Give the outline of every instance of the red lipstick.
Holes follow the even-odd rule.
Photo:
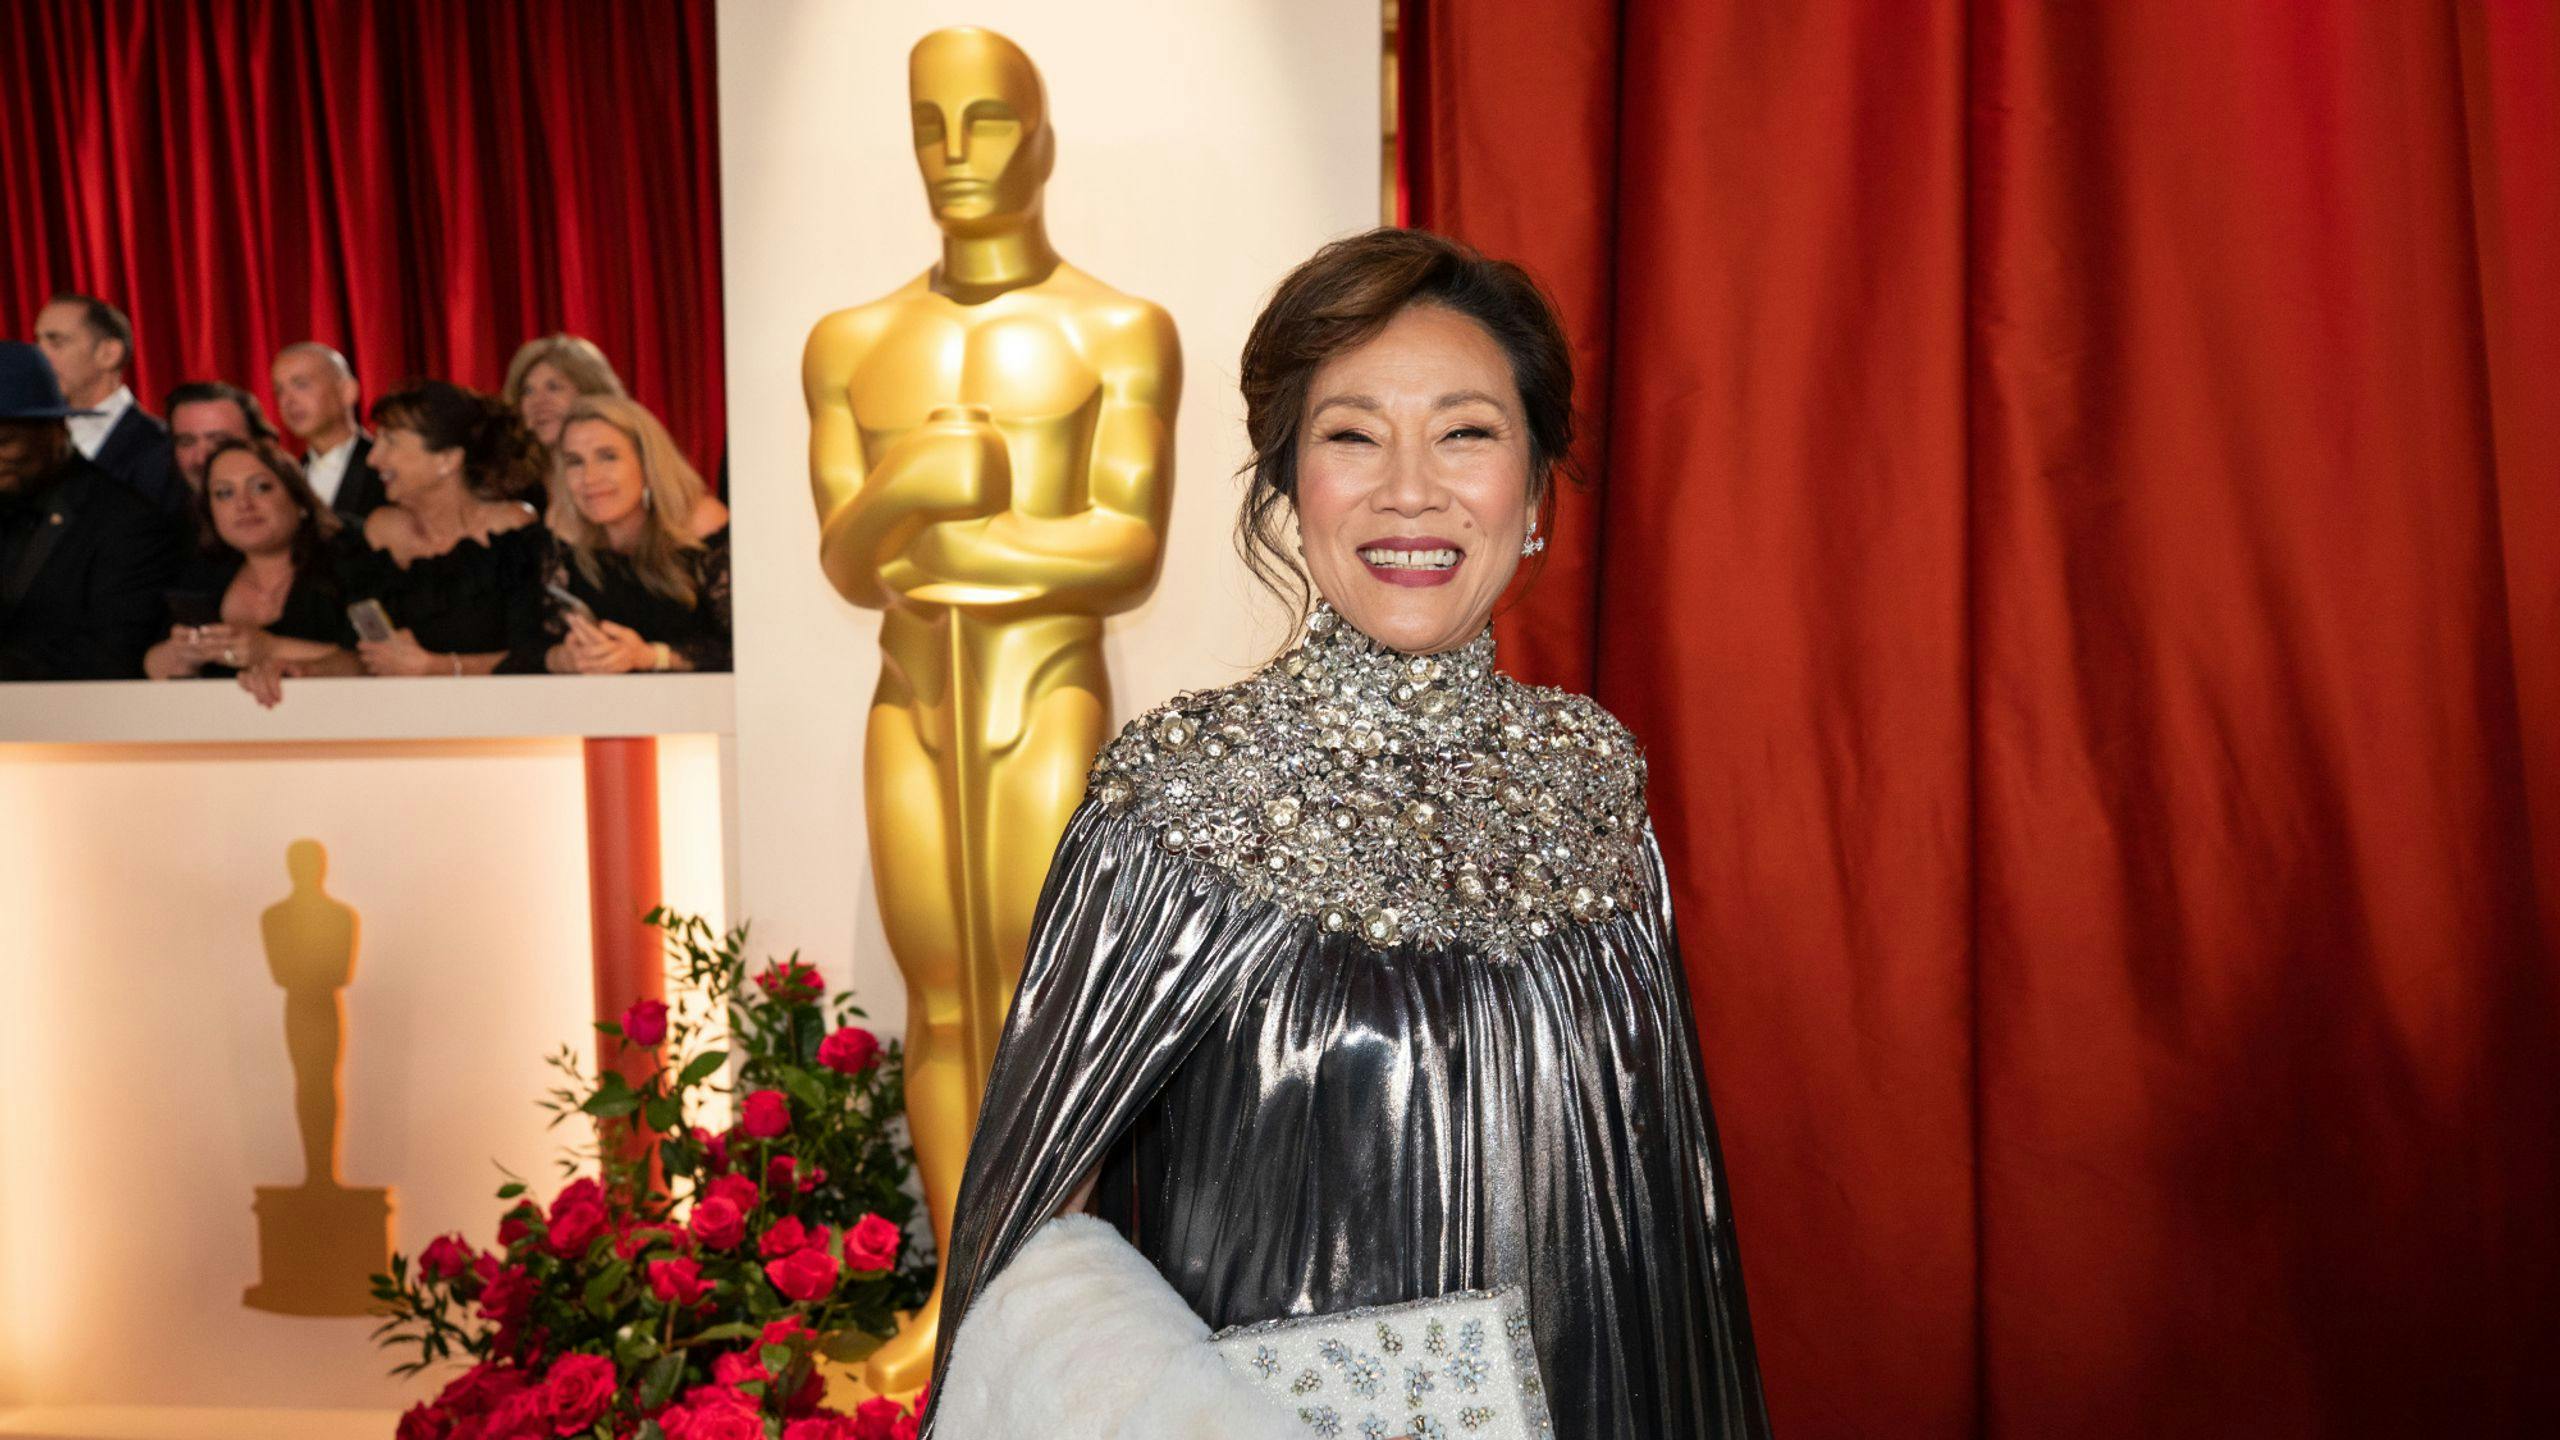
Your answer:
[[[1409,587],[1442,586],[1454,579],[1465,559],[1465,549],[1452,540],[1435,536],[1399,536],[1380,538],[1354,547],[1368,573],[1381,583]],[[1400,557],[1430,556],[1435,552],[1444,552],[1447,558],[1444,564],[1415,563],[1410,560],[1402,564],[1379,564],[1368,557],[1381,552]]]

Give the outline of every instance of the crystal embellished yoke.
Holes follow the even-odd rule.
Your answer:
[[[1642,881],[1645,768],[1625,727],[1585,696],[1522,684],[1494,672],[1492,631],[1441,655],[1407,655],[1377,643],[1320,603],[1296,647],[1249,679],[1217,690],[1185,693],[1130,724],[1097,758],[1088,790],[1107,810],[1145,825],[1166,849],[1227,871],[1244,890],[1336,932],[1354,930],[1373,947],[1469,945],[1506,957],[1562,926],[1607,918],[1634,901]]]

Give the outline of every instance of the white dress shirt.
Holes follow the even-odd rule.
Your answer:
[[[328,451],[307,456],[305,465],[306,477],[323,507],[333,506],[361,432],[351,429],[346,439]]]
[[[136,401],[130,386],[120,386],[98,406],[94,415],[67,417],[66,422],[75,446],[83,457],[94,459],[114,427]]]

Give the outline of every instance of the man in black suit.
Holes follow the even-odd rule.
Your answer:
[[[35,317],[35,338],[74,411],[70,434],[78,453],[171,514],[183,513],[190,499],[175,471],[167,425],[140,407],[125,379],[133,355],[134,333],[130,321],[119,308],[92,297],[64,292],[53,297]]]
[[[81,412],[69,405],[37,346],[0,341],[0,681],[140,678],[142,654],[166,631],[165,596],[182,559],[179,529],[167,514],[116,481],[75,448],[67,423]]]
[[[262,440],[273,442],[281,438],[252,393],[223,381],[190,381],[173,388],[165,402],[176,466],[189,491],[189,505],[204,486],[207,463],[215,446],[227,440]]]
[[[305,442],[304,468],[314,493],[359,529],[366,515],[385,501],[380,479],[368,463],[371,441],[358,422],[359,383],[343,353],[314,340],[289,345],[277,355],[272,373],[279,414],[288,429]]]

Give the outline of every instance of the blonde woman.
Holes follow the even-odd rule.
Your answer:
[[[606,355],[592,342],[576,335],[557,333],[524,343],[510,361],[501,394],[547,449],[557,449],[570,408],[582,396],[626,397],[627,392]]]
[[[508,668],[584,674],[730,669],[731,658],[728,512],[678,450],[662,423],[644,407],[624,397],[590,395],[575,401],[564,417],[555,456],[548,521],[555,540],[547,581],[553,605],[546,647],[538,657],[521,657]]]

